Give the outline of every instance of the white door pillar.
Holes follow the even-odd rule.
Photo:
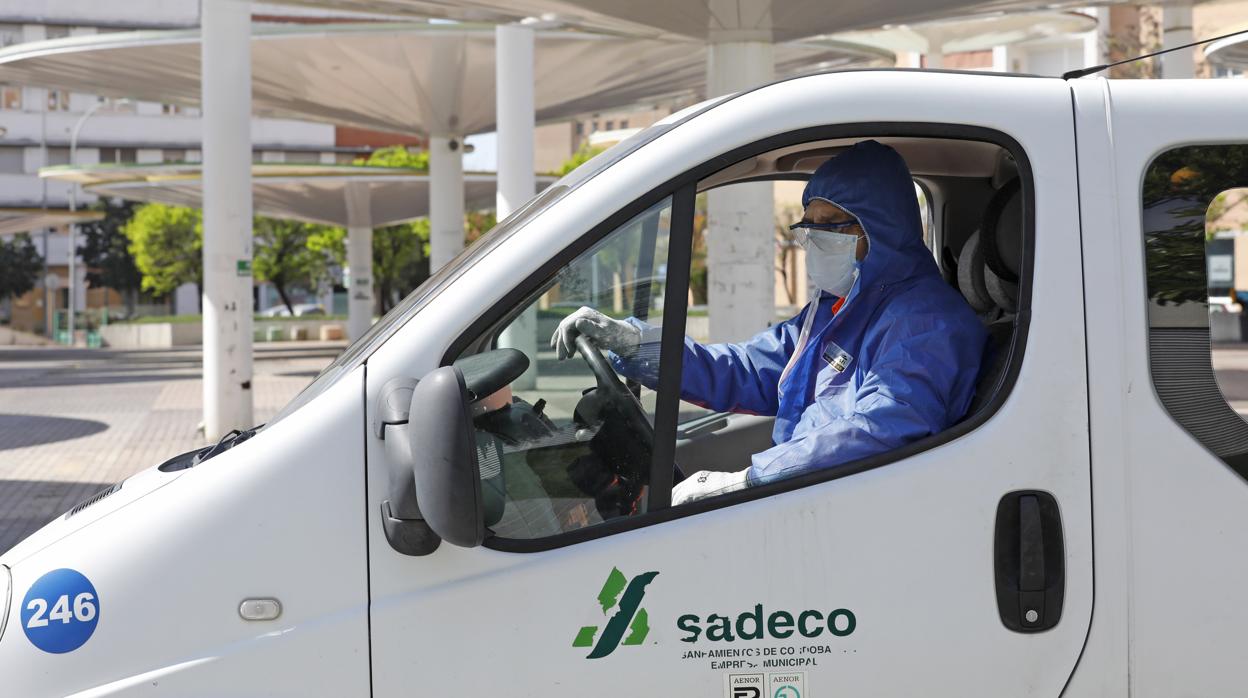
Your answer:
[[[774,321],[775,250],[773,185],[769,183],[750,183],[715,189],[708,192],[708,231],[707,240],[709,335],[712,342],[742,341],[764,329]],[[770,41],[733,41],[711,42],[708,54],[708,98],[751,88],[774,80],[773,48]]]
[[[465,205],[462,139],[452,135],[437,135],[429,137],[430,173],[430,273],[436,272],[464,248],[464,221]]]
[[[1191,1],[1163,5],[1163,50],[1193,42],[1193,22]],[[1195,65],[1194,48],[1189,48],[1161,55],[1162,78],[1193,78]]]
[[[370,191],[367,184],[353,183],[347,185],[345,192],[348,223],[347,255],[348,339],[353,342],[363,335],[371,326],[375,304],[374,299],[372,240],[373,233],[371,217]]]
[[[520,25],[501,25],[496,27],[496,91],[498,186],[496,201],[497,217],[500,222],[522,205],[535,194],[534,155],[535,120],[534,77],[534,30]],[[498,346],[518,349],[531,359],[529,368],[512,385],[513,389],[526,390],[536,387],[536,363],[538,347],[536,307],[524,311],[500,336]]]
[[[227,0],[201,3],[202,44],[203,222],[203,349],[204,431],[207,438],[214,441],[232,429],[244,429],[253,426],[252,373],[252,275],[251,99],[250,3]]]

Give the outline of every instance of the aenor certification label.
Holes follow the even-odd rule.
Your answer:
[[[807,698],[808,695],[805,682],[805,672],[788,672],[786,673],[771,673],[767,675],[767,698]]]
[[[729,674],[725,675],[726,698],[765,698],[767,694],[766,678],[764,674]]]

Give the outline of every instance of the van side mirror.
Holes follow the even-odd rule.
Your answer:
[[[488,528],[502,520],[506,504],[506,488],[503,467],[503,443],[520,438],[512,428],[514,420],[494,420],[480,432],[473,419],[509,414],[513,404],[508,385],[528,369],[530,360],[519,350],[504,348],[464,357],[417,380],[409,377],[394,377],[383,385],[376,404],[373,431],[385,444],[389,480],[388,495],[381,507],[383,529],[391,547],[404,555],[421,556],[434,552],[443,538],[464,548],[480,545]]]
[[[474,428],[469,407],[474,398],[466,386],[463,372],[454,365],[435,369],[419,381],[412,392],[407,432],[416,492],[422,514],[432,531],[443,539],[462,547],[478,547],[485,538],[485,515]]]

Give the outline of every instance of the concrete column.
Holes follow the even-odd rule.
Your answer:
[[[429,137],[430,174],[430,273],[434,272],[443,266],[464,248],[464,215],[465,211],[462,139],[452,135],[441,135]]]
[[[253,425],[252,376],[252,251],[251,122],[250,3],[227,0],[201,3],[202,47],[203,216],[204,220],[203,266],[203,325],[204,429],[206,437],[213,441],[232,429],[245,429]]]
[[[498,186],[496,201],[497,217],[502,221],[535,194],[534,156],[535,110],[534,91],[534,30],[518,25],[501,25],[496,28],[496,91]],[[498,346],[518,349],[532,359],[529,369],[512,384],[513,389],[526,390],[536,387],[536,360],[538,348],[536,307],[524,311],[500,336]]]
[[[709,335],[711,342],[744,341],[775,321],[774,280],[775,253],[773,184],[769,183],[751,183],[715,189],[708,193],[708,233],[707,240]],[[769,41],[712,41],[708,53],[708,98],[747,89],[771,81],[774,77],[773,47]]]
[[[1163,50],[1193,42],[1193,27],[1192,6],[1189,1],[1163,5]],[[1189,48],[1161,55],[1163,78],[1193,78],[1195,65],[1194,48]]]
[[[1097,26],[1095,30],[1087,33],[1084,37],[1084,43],[1083,66],[1089,66],[1100,65],[1109,62],[1110,14],[1110,8],[1106,7],[1099,8],[1086,8],[1084,12],[1096,18]]]
[[[497,216],[500,222],[535,194],[534,158],[535,109],[534,88],[534,33],[532,29],[517,25],[501,25],[496,28],[496,88],[498,177]]]
[[[924,55],[926,69],[939,69],[943,68],[943,53],[937,48],[935,48]]]
[[[373,262],[372,249],[372,230],[370,192],[367,184],[353,183],[347,186],[345,194],[348,219],[347,260],[348,324],[347,331],[349,341],[355,341],[371,327],[375,304],[372,273]]]

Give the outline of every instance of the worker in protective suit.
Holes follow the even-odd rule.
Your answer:
[[[738,472],[697,472],[673,488],[674,505],[864,458],[942,431],[963,417],[971,401],[988,334],[962,296],[944,281],[922,237],[920,216],[911,174],[899,153],[875,141],[864,141],[819,166],[803,192],[804,218],[792,227],[805,250],[808,275],[819,293],[797,316],[738,344],[700,344],[686,337],[682,367],[681,398],[715,410],[775,416],[773,447],[753,455],[751,467]],[[560,359],[574,354],[576,336],[582,333],[610,352],[616,371],[652,388],[658,383],[658,329],[632,318],[621,322],[584,307],[561,322],[551,341]]]

